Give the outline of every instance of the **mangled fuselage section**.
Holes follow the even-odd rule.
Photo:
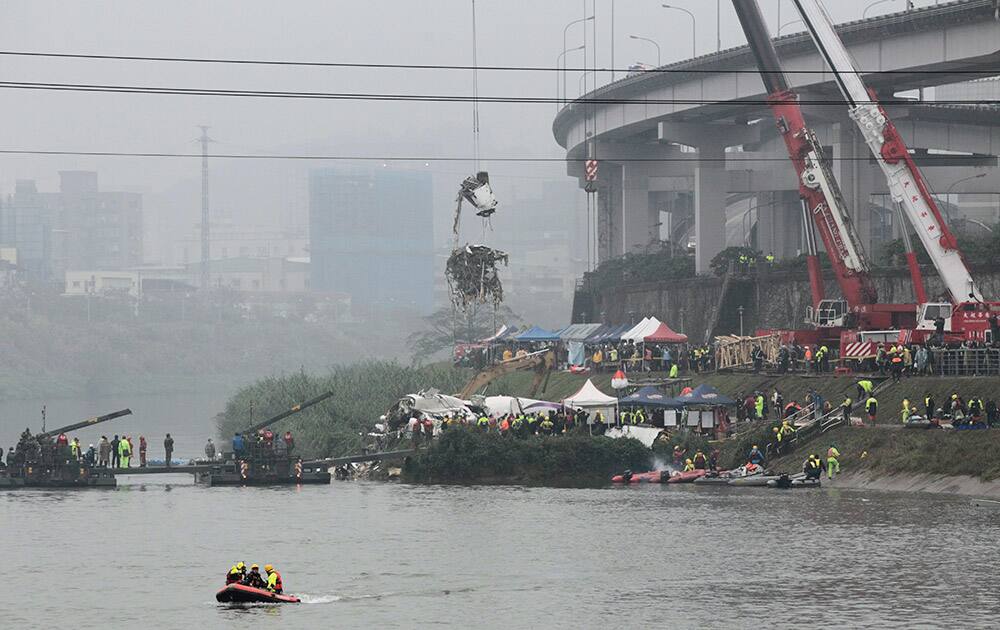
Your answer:
[[[474,423],[482,411],[472,403],[455,397],[442,394],[436,390],[428,390],[418,393],[405,396],[395,403],[385,414],[385,419],[390,429],[396,429],[405,426],[411,417],[423,418],[428,417],[438,422],[449,417]]]

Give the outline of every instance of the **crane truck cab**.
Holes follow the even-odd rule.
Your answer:
[[[941,303],[927,303],[920,305],[917,330],[924,331],[935,331],[935,322],[941,317],[944,321],[944,332],[948,333],[952,332],[952,318],[955,308],[951,303],[943,302]]]
[[[846,328],[851,326],[852,313],[848,303],[844,300],[832,299],[822,299],[817,307],[807,307],[806,323],[819,328]]]
[[[1000,302],[974,302],[970,301],[954,305],[950,303],[929,303],[921,305],[917,327],[926,337],[937,333],[935,322],[940,318],[944,321],[943,333],[945,338],[941,341],[975,341],[991,343],[1000,336],[998,320],[1000,316]]]

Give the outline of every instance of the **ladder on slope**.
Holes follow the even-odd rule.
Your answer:
[[[733,264],[731,261],[724,275],[719,299],[714,305],[708,319],[708,325],[705,332],[704,345],[709,345],[718,322],[721,314],[722,307],[725,302],[733,272]]]

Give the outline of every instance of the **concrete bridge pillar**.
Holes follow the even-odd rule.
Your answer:
[[[756,199],[758,207],[758,240],[759,248],[765,255],[771,251],[779,259],[795,257],[800,252],[802,227],[800,198],[798,191],[778,191],[757,195]]]
[[[671,142],[699,148],[698,161],[694,170],[694,201],[696,256],[696,272],[701,275],[710,273],[710,261],[726,247],[726,210],[730,177],[726,170],[726,148],[760,141],[760,125],[751,126],[744,124],[709,124],[670,122],[661,122],[658,126],[658,140],[663,143]]]
[[[700,147],[698,164],[695,169],[694,203],[696,252],[696,274],[710,274],[710,261],[726,246],[725,232],[728,179],[725,162],[725,147],[721,145]]]
[[[638,163],[624,163],[622,167],[622,212],[621,220],[622,224],[621,235],[622,239],[621,250],[624,254],[643,252],[649,241],[649,223],[650,211],[648,172],[644,164]]]

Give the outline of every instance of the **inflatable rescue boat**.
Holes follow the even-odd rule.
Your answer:
[[[680,472],[673,475],[669,478],[668,483],[672,484],[685,483],[690,483],[706,475],[707,471],[703,469],[697,469],[686,472]]]
[[[804,474],[800,473],[793,475],[782,475],[777,479],[772,479],[767,482],[767,486],[773,488],[787,489],[796,488],[819,487],[821,484],[820,479],[809,479]]]
[[[651,471],[640,473],[627,473],[623,475],[617,475],[612,478],[612,483],[619,484],[658,483],[662,483],[665,479],[668,473],[664,471]]]
[[[296,596],[284,594],[278,594],[265,590],[237,583],[233,583],[226,586],[217,592],[216,597],[217,601],[223,603],[300,603],[300,599]]]

